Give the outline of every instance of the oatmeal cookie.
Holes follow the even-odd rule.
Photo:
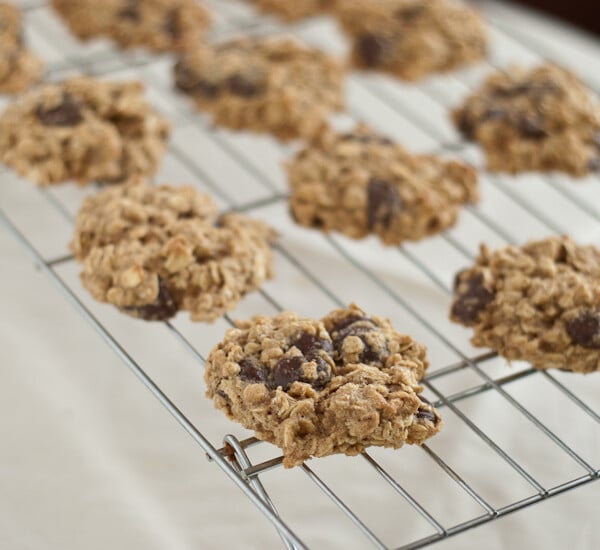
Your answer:
[[[486,55],[487,37],[482,18],[472,9],[449,0],[339,0],[336,9],[343,27],[353,40],[352,59],[356,67],[388,72],[408,80],[416,80],[430,73],[450,71],[461,65],[482,59]]]
[[[0,160],[15,169],[19,174],[42,185],[47,185],[73,180],[83,184],[95,180],[114,183],[136,176],[148,176],[156,171],[165,150],[170,127],[166,119],[153,111],[144,97],[142,84],[138,82],[106,82],[87,77],[76,77],[59,84],[50,84],[30,92],[8,107],[0,118]]]
[[[193,187],[151,186],[137,182],[109,188],[86,200],[77,217],[74,237],[71,247],[76,257],[85,266],[80,279],[96,300],[113,304],[126,314],[146,320],[166,320],[181,310],[188,310],[193,321],[213,321],[236,306],[245,294],[255,289],[272,276],[272,256],[269,244],[275,239],[275,233],[264,224],[239,214],[217,215],[217,208],[211,197],[197,193]]]
[[[210,21],[208,11],[195,0],[52,0],[52,5],[56,11],[65,21],[71,30],[79,39],[86,40],[99,37],[106,37],[113,40],[123,48],[145,47],[154,51],[176,51],[192,47],[202,40]]]
[[[237,324],[212,351],[206,363],[205,378],[208,389],[207,394],[228,417],[255,431],[257,438],[276,444],[283,450],[285,468],[296,466],[311,457],[321,457],[337,453],[356,455],[373,445],[398,448],[405,444],[421,444],[441,429],[441,418],[436,410],[418,395],[422,389],[418,384],[428,365],[425,348],[408,336],[398,333],[386,319],[369,317],[356,305],[347,308],[334,311],[321,320],[300,318],[294,313],[283,313],[273,318],[259,316]]]
[[[327,12],[334,4],[335,0],[249,0],[259,9],[267,13],[273,13],[288,21],[293,21],[321,14]]]
[[[342,66],[322,52],[306,48],[294,39],[282,37],[264,37],[260,38],[243,38],[213,46],[203,46],[183,56],[175,66],[176,87],[193,98],[198,108],[211,114],[216,124],[238,130],[245,129],[260,132],[271,132],[282,140],[313,135],[323,124],[328,114],[343,107],[343,86],[344,72]]]
[[[478,197],[476,172],[470,167],[456,161],[445,161],[434,156],[410,154],[401,146],[361,125],[351,133],[334,134],[327,129],[311,144],[299,152],[287,166],[288,177],[291,189],[290,208],[293,218],[301,225],[328,231],[337,231],[356,239],[375,233],[386,244],[398,244],[406,240],[416,240],[442,231],[455,224],[461,208],[467,203],[477,202]]]
[[[509,246],[494,252],[483,246],[474,266],[459,273],[456,278],[455,299],[451,311],[451,320],[475,329],[472,342],[475,346],[492,348],[507,359],[528,361],[537,369],[556,368],[586,373],[600,370],[600,250],[590,246],[578,246],[568,237],[551,237],[544,240],[529,243],[521,247]]]
[[[21,13],[15,6],[6,2],[0,2],[0,93],[16,93],[25,90],[42,78],[43,64],[36,56],[26,49],[23,39],[23,26]]]
[[[477,141],[483,148],[486,156],[488,169],[512,173],[534,170],[545,171],[560,170],[576,176],[582,176],[591,171],[600,170],[600,107],[589,91],[573,73],[554,65],[545,65],[529,70],[514,67],[508,73],[498,73],[489,77],[480,90],[467,99],[464,106],[454,111],[453,116],[455,123],[466,139]]]

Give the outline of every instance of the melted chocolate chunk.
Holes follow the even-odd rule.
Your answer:
[[[244,358],[239,362],[240,370],[238,375],[241,379],[246,381],[255,383],[264,382],[267,378],[266,372],[264,368],[257,364],[255,360],[248,358]]]
[[[383,358],[379,352],[374,349],[361,338],[365,347],[363,351],[360,356],[360,363],[371,364],[381,362]]]
[[[228,88],[232,94],[243,97],[254,97],[260,94],[263,90],[263,84],[258,80],[256,80],[242,74],[235,74],[228,79]]]
[[[403,202],[395,186],[386,181],[373,178],[368,182],[367,197],[368,195],[367,207],[367,217],[368,229],[373,230],[378,223],[386,229],[390,226],[394,219],[403,210]]]
[[[365,34],[357,40],[356,47],[358,54],[365,65],[366,66],[372,68],[382,65],[390,55],[391,45],[390,40],[384,37],[371,34]]]
[[[458,286],[458,295],[452,307],[452,315],[465,324],[471,324],[476,322],[481,312],[493,301],[495,296],[493,292],[484,287],[483,274],[477,274],[466,280],[462,280]],[[460,286],[466,285],[466,291],[460,293]]]
[[[380,362],[382,361],[382,357],[378,350],[373,349],[365,340],[364,335],[371,332],[380,330],[371,319],[365,317],[351,316],[342,320],[332,328],[331,332],[333,340],[334,349],[338,354],[342,353],[343,344],[346,338],[352,336],[360,338],[363,343],[364,347],[359,359],[362,363],[369,364]]]
[[[334,346],[336,345],[336,341],[341,340],[350,335],[353,329],[359,328],[360,327],[354,327],[359,321],[364,327],[364,323],[369,323],[371,326],[370,330],[375,330],[376,326],[372,320],[367,317],[361,316],[349,316],[337,322],[330,331],[334,342]],[[363,333],[369,331],[365,327]]]
[[[133,22],[139,22],[141,17],[140,18],[139,5],[139,0],[127,0],[124,7],[118,12],[118,16],[123,19],[129,20]]]
[[[62,102],[58,105],[47,109],[41,106],[36,109],[36,115],[40,122],[46,126],[72,127],[77,125],[82,122],[83,118],[81,111],[81,104],[70,95],[63,92]]]
[[[457,124],[458,129],[465,139],[472,140],[475,136],[475,130],[476,126],[466,110],[463,110],[460,114]]]
[[[188,66],[184,60],[179,60],[175,66],[175,83],[177,88],[188,94],[201,96],[210,99],[216,98],[220,92],[220,84],[216,82],[211,82],[203,79]]]
[[[543,127],[543,119],[540,115],[536,115],[526,116],[521,118],[518,123],[518,127],[523,137],[536,140],[545,138],[547,134]]]
[[[596,171],[600,170],[600,157],[596,156],[592,156],[594,157],[591,157],[588,163],[588,169],[591,171]]]
[[[303,358],[299,356],[293,357],[285,357],[279,360],[272,372],[271,377],[267,385],[271,390],[280,387],[285,391],[289,389],[293,382],[300,381],[303,375],[302,366],[304,362]]]
[[[420,420],[426,420],[431,422],[435,424],[437,424],[437,416],[432,412],[428,410],[424,409],[418,409],[418,410],[415,414],[416,418]]]
[[[293,346],[297,347],[302,353],[307,358],[315,355],[320,350],[327,352],[331,352],[333,349],[332,343],[315,335],[307,333],[303,333],[293,344]]]
[[[585,348],[592,349],[600,349],[600,312],[596,311],[584,311],[577,317],[566,322],[567,331],[573,342]]]
[[[156,300],[151,304],[140,306],[131,306],[123,308],[125,311],[133,313],[135,316],[147,321],[164,321],[173,317],[178,311],[178,306],[171,294],[168,288],[161,278],[159,280],[159,291]]]

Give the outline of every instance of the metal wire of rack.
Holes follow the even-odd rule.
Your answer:
[[[509,390],[516,382],[537,379],[551,386],[598,431],[600,414],[561,373],[538,371],[522,364],[507,374],[494,366],[499,361],[495,353],[477,353],[438,320],[434,321],[413,295],[399,291],[386,273],[368,264],[374,257],[363,258],[365,247],[334,236],[313,235],[309,238],[353,273],[382,300],[390,301],[407,321],[440,347],[435,358],[448,357],[422,381],[435,406],[447,412],[529,488],[525,496],[497,506],[469,479],[472,475],[435,450],[435,441],[420,448],[429,460],[427,466],[439,469],[475,507],[471,517],[455,523],[445,522],[406,487],[406,478],[390,471],[374,449],[355,459],[369,469],[426,524],[426,535],[391,545],[314,468],[306,464],[300,468],[308,481],[324,494],[375,548],[421,548],[596,480],[600,477],[598,457],[578,451],[570,438],[558,433]],[[247,154],[229,133],[210,128],[201,116],[193,114],[184,100],[174,101],[169,87],[154,69],[164,61],[144,54],[127,54],[108,48],[70,58],[64,45],[61,59],[49,65],[48,76],[56,79],[74,70],[105,76],[140,70],[155,100],[159,98],[175,117],[175,137],[169,149],[170,159],[217,196],[224,208],[256,214],[285,210],[285,187],[272,171]],[[282,456],[253,460],[253,450],[268,446],[256,439],[225,435],[220,447],[210,441],[178,407],[127,350],[126,346],[99,319],[94,309],[79,296],[81,288],[62,273],[61,268],[75,262],[64,246],[51,245],[52,254],[43,252],[37,235],[28,235],[26,217],[10,209],[10,195],[5,192],[0,209],[0,223],[14,235],[42,269],[115,352],[214,462],[273,523],[288,550],[308,547],[278,511],[265,482],[269,472],[281,470]],[[476,151],[449,129],[406,102],[403,94],[416,93],[434,108],[434,114],[444,111],[479,80],[483,71],[506,66],[493,56],[475,70],[444,77],[413,87],[390,82],[383,77],[355,77],[351,85],[350,118],[367,119],[365,106],[377,101],[382,113],[394,113],[396,123],[402,122],[404,135],[422,135],[417,147],[425,151],[462,156],[477,163]],[[408,245],[396,248],[394,262],[429,282],[442,303],[448,303],[452,268],[441,264],[450,257],[452,264],[466,264],[474,257],[476,242],[486,236],[497,244],[518,242],[522,227],[505,227],[494,214],[494,205],[468,208],[468,228],[452,230],[434,239],[444,256],[439,262],[428,254],[427,244]],[[500,177],[485,174],[485,190],[500,204],[510,205],[510,211],[527,219],[526,227],[536,233],[564,233],[569,220],[554,215],[538,204],[536,192],[546,193],[550,201],[560,198],[558,209],[582,219],[584,230],[600,222],[600,194],[587,186],[583,192],[555,176],[535,179],[531,190],[509,185]],[[462,406],[477,396],[497,398],[547,443],[555,454],[568,458],[577,467],[577,475],[562,476],[558,482],[549,484],[539,479],[529,463],[511,453]],[[303,250],[296,242],[283,241],[275,247],[279,259],[332,305],[345,306],[347,288],[338,288],[321,268],[301,257]],[[195,156],[183,137],[176,139],[179,130],[210,140],[211,147],[259,190],[240,198]],[[269,32],[280,27],[268,19],[247,18],[247,11],[234,0],[213,3],[218,16],[216,36],[237,32]],[[72,225],[74,210],[86,191],[65,192],[58,189],[37,189],[30,192],[41,196],[46,206]],[[202,351],[175,320],[164,325],[198,363],[203,363],[206,348]],[[290,308],[269,285],[258,291],[262,301],[274,312]],[[523,45],[520,37],[493,27],[513,49],[525,52],[525,57],[536,59],[543,54]],[[304,22],[291,28],[299,37],[320,40],[313,22]],[[26,3],[27,15],[47,18],[45,3]],[[44,24],[33,31],[51,43],[57,39]],[[270,143],[279,156],[289,154],[290,148]],[[385,122],[381,113],[373,123]],[[229,314],[225,322],[234,324]],[[26,184],[15,180],[14,186]]]

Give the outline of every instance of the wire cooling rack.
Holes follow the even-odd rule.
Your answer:
[[[233,133],[215,128],[172,90],[169,57],[120,51],[102,40],[83,47],[69,35],[43,2],[21,2],[26,14],[28,43],[47,60],[47,78],[55,81],[77,71],[108,78],[141,78],[153,103],[173,120],[174,135],[158,181],[194,184],[215,196],[223,210],[243,211],[271,222],[284,236],[276,247],[277,279],[244,301],[234,313],[213,325],[194,325],[181,317],[164,324],[166,338],[175,338],[199,365],[234,318],[289,309],[316,316],[355,300],[370,312],[390,316],[397,327],[428,345],[432,367],[424,381],[425,395],[443,412],[446,428],[423,447],[398,450],[372,449],[355,458],[333,457],[313,461],[297,470],[284,471],[278,450],[251,437],[226,434],[221,441],[203,434],[212,418],[202,419],[203,431],[180,409],[129,350],[125,331],[111,329],[112,308],[92,302],[76,279],[78,268],[67,247],[75,214],[84,197],[97,191],[97,187],[79,188],[69,185],[41,190],[6,170],[2,171],[0,222],[17,238],[39,266],[131,370],[218,466],[276,527],[286,548],[307,548],[293,510],[277,512],[277,493],[298,490],[298,508],[312,489],[330,501],[340,514],[334,529],[354,528],[361,547],[392,548],[420,548],[599,479],[600,419],[596,405],[600,389],[598,376],[583,377],[557,371],[537,371],[520,362],[509,367],[495,355],[471,348],[467,332],[447,321],[453,274],[472,260],[481,241],[496,246],[567,231],[581,242],[600,243],[600,184],[595,176],[576,183],[560,175],[511,178],[481,173],[482,204],[466,209],[458,225],[444,235],[386,250],[374,239],[355,242],[294,227],[286,212],[285,181],[280,163],[295,150],[267,137]],[[466,70],[408,85],[382,75],[351,75],[348,86],[349,115],[337,117],[336,125],[363,119],[416,151],[463,157],[478,166],[483,165],[476,148],[462,141],[448,121],[447,110],[458,103],[489,71],[514,63],[531,64],[555,53],[531,36],[518,33],[510,18],[491,20],[491,59]],[[267,33],[282,29],[273,19],[256,16],[245,4],[232,0],[213,0],[214,39],[238,33]],[[331,21],[321,17],[286,28],[309,43],[341,54],[346,46]],[[352,479],[366,480],[378,488],[371,496],[352,492]],[[531,392],[547,392],[549,407],[531,406],[527,396]],[[559,408],[561,417],[571,418],[578,429],[566,431],[553,413]],[[595,66],[589,63],[585,81],[598,91]],[[510,445],[503,434],[518,431],[522,447]],[[550,470],[540,468],[541,460],[555,464]],[[452,510],[461,502],[461,517]]]

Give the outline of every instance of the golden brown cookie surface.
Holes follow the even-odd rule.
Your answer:
[[[199,194],[193,187],[151,186],[140,183],[133,183],[107,189],[86,200],[78,214],[72,248],[77,259],[83,263],[82,283],[97,300],[115,305],[127,314],[147,320],[166,320],[181,310],[189,311],[192,320],[213,321],[236,306],[245,294],[256,289],[272,275],[272,256],[269,244],[276,238],[274,232],[264,224],[239,214],[218,215],[216,205],[209,196]]]
[[[258,438],[271,442],[283,449],[285,467],[297,466],[308,458],[340,453],[355,455],[372,445],[398,448],[405,444],[421,444],[441,429],[441,419],[436,410],[418,396],[421,390],[418,384],[428,366],[425,348],[408,336],[398,333],[386,319],[370,317],[354,304],[348,308],[333,311],[321,320],[301,318],[292,313],[283,313],[273,318],[259,317],[238,323],[212,351],[207,361],[205,375],[209,396],[230,418],[255,431]]]
[[[451,312],[452,320],[474,329],[472,343],[477,346],[492,348],[508,360],[526,360],[538,369],[557,368],[587,373],[600,370],[600,250],[590,246],[579,246],[567,237],[551,237],[541,241],[531,242],[521,247],[511,246],[492,252],[484,245],[474,266],[458,274],[456,279],[455,298]]]

